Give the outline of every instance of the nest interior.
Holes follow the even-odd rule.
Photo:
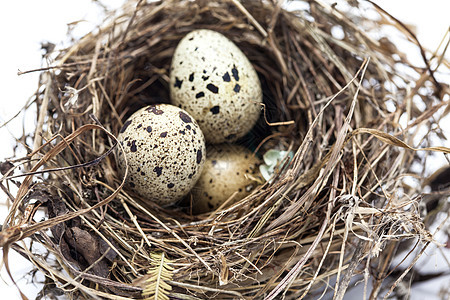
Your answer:
[[[275,298],[283,295],[291,299],[313,297],[330,292],[341,300],[353,277],[365,272],[372,277],[373,289],[370,296],[375,300],[386,278],[392,291],[412,266],[398,267],[402,272],[394,279],[390,262],[402,245],[416,237],[424,248],[433,240],[427,229],[430,216],[443,207],[431,204],[425,216],[419,214],[421,171],[412,171],[413,163],[424,164],[427,156],[419,154],[407,145],[414,142],[420,125],[430,129],[420,144],[427,146],[430,135],[444,136],[435,113],[448,104],[448,85],[437,81],[428,59],[422,68],[414,67],[387,37],[370,35],[383,23],[397,28],[417,46],[417,41],[409,30],[378,8],[379,21],[366,19],[357,14],[346,14],[319,1],[305,1],[302,10],[288,11],[273,1],[130,1],[105,24],[58,53],[54,64],[42,71],[40,92],[36,96],[38,125],[27,157],[8,162],[6,184],[21,184],[16,196],[10,195],[13,204],[0,236],[3,249],[11,248],[21,253],[46,275],[43,294],[65,293],[74,297],[118,299],[161,296],[184,299],[211,298]],[[263,86],[265,109],[254,129],[238,142],[260,155],[269,149],[288,150],[294,153],[293,159],[280,164],[271,181],[262,184],[238,203],[206,214],[192,215],[188,206],[160,207],[139,197],[123,187],[123,179],[118,174],[113,153],[115,138],[127,117],[145,105],[169,102],[169,68],[176,45],[186,33],[199,27],[221,32],[238,45],[255,67]],[[21,164],[28,172],[20,180],[9,175]],[[45,218],[38,221],[32,218],[37,210],[45,210]],[[418,186],[405,184],[404,176],[417,178]],[[19,244],[25,238],[30,238],[32,245]],[[348,2],[356,9],[361,8],[359,2]],[[449,153],[447,148],[428,149]]]

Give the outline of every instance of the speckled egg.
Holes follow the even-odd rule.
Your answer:
[[[189,192],[200,176],[205,160],[205,142],[203,134],[195,120],[185,111],[172,105],[160,104],[145,107],[137,111],[125,122],[117,138],[124,149],[123,153],[118,146],[117,159],[118,171],[123,175],[125,168],[125,156],[126,156],[129,168],[129,174],[126,181],[129,188],[143,197],[164,206],[174,204]]]
[[[205,165],[202,174],[192,191],[194,201],[193,210],[196,213],[202,213],[216,209],[228,199],[236,192],[236,194],[230,204],[242,199],[251,193],[261,180],[261,176],[258,168],[260,161],[251,151],[241,146],[225,144],[219,145],[212,145],[208,147]]]
[[[170,76],[170,94],[172,103],[188,111],[198,122],[208,143],[232,142],[245,135],[255,124],[259,117],[261,109],[262,95],[261,85],[256,71],[244,53],[231,41],[223,35],[214,31],[202,29],[190,32],[180,42],[175,51],[172,62]]]

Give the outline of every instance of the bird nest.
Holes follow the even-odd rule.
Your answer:
[[[66,295],[79,299],[175,298],[180,299],[218,298],[235,299],[317,298],[321,294],[332,293],[341,300],[353,278],[362,278],[373,287],[369,297],[374,300],[381,291],[390,293],[414,265],[392,266],[391,262],[403,242],[415,240],[420,254],[434,240],[427,228],[427,217],[443,208],[434,204],[421,216],[419,209],[424,190],[421,184],[427,155],[412,146],[420,140],[420,150],[450,152],[445,147],[429,147],[431,136],[443,136],[439,124],[443,109],[448,106],[448,86],[436,79],[434,66],[447,63],[439,54],[428,59],[412,31],[375,5],[350,1],[345,13],[318,0],[301,2],[298,10],[288,10],[276,1],[129,1],[98,28],[57,53],[56,58],[49,66],[36,71],[41,72],[39,91],[34,100],[37,106],[37,126],[32,139],[24,139],[29,153],[26,157],[12,159],[2,164],[2,185],[12,202],[0,239],[7,269],[13,268],[7,258],[8,249],[18,251],[46,276],[42,295]],[[260,78],[264,95],[260,120],[249,134],[237,142],[261,157],[268,151],[293,154],[278,162],[270,179],[260,184],[248,197],[210,212],[194,215],[189,200],[169,207],[161,207],[138,196],[124,186],[125,178],[119,176],[113,150],[117,145],[116,137],[125,120],[142,106],[158,103],[169,103],[169,73],[172,56],[178,43],[188,32],[198,28],[210,29],[224,34],[242,50],[254,66]],[[396,30],[423,54],[424,67],[415,67],[379,29],[384,26]],[[375,11],[377,18],[363,17],[363,10]],[[15,196],[8,190],[15,185],[19,186]],[[23,173],[13,172],[22,165]]]

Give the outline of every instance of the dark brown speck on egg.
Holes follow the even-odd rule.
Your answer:
[[[217,94],[219,92],[219,88],[216,85],[209,83],[206,87],[208,90],[215,94]]]
[[[233,67],[231,71],[232,71],[232,74],[233,78],[237,81],[239,81],[239,74],[237,69],[235,65],[233,65]]]
[[[132,152],[136,152],[137,151],[136,140],[133,140],[131,143],[130,147],[130,151]]]
[[[220,106],[216,105],[217,106],[213,106],[210,110],[212,114],[218,114],[220,111]]]
[[[205,96],[204,92],[200,92],[196,94],[195,97],[196,99],[197,97],[197,99]]]
[[[158,167],[158,166],[153,169],[153,170],[157,175],[157,177],[161,176],[162,172],[163,167],[162,169],[162,167]]]
[[[174,87],[179,88],[183,87],[182,86],[183,80],[181,80],[177,77],[176,76],[176,80],[174,84]]]
[[[131,120],[127,120],[122,127],[120,131],[120,133],[126,132],[125,131],[129,125],[130,125],[132,121]]]
[[[226,72],[222,77],[222,79],[226,82],[230,82],[231,80],[230,76],[228,72]]]
[[[154,105],[150,105],[152,106],[149,106],[146,110],[156,115],[160,115],[164,113],[163,110],[162,110],[158,108]]]
[[[192,121],[189,115],[188,116],[185,112],[181,111],[180,110],[179,115],[180,117],[183,122],[187,123],[191,123]]]
[[[202,159],[202,152],[203,151],[199,150],[197,152],[197,164],[200,164]]]

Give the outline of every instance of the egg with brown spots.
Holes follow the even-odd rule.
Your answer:
[[[205,165],[202,173],[200,177],[192,191],[194,201],[192,210],[196,213],[201,213],[214,210],[219,207],[232,196],[234,196],[226,206],[238,201],[249,195],[262,179],[258,168],[260,161],[251,151],[241,146],[226,144],[220,145],[212,145],[208,147]]]
[[[129,188],[149,201],[153,201],[164,206],[174,204],[189,192],[200,176],[205,162],[205,142],[203,134],[195,120],[185,111],[172,105],[160,104],[145,107],[135,112],[123,125],[117,138],[122,147],[117,147],[117,161],[118,169],[122,176],[126,167],[125,156],[128,163],[129,171],[126,181]]]
[[[230,40],[220,33],[209,30],[202,29],[190,32],[181,40],[176,49],[173,56],[170,73],[170,93],[172,104],[188,111],[197,121],[203,132],[208,143],[232,142],[243,136],[250,131],[257,121],[261,112],[262,92],[261,85],[257,74],[251,63],[242,51]]]

